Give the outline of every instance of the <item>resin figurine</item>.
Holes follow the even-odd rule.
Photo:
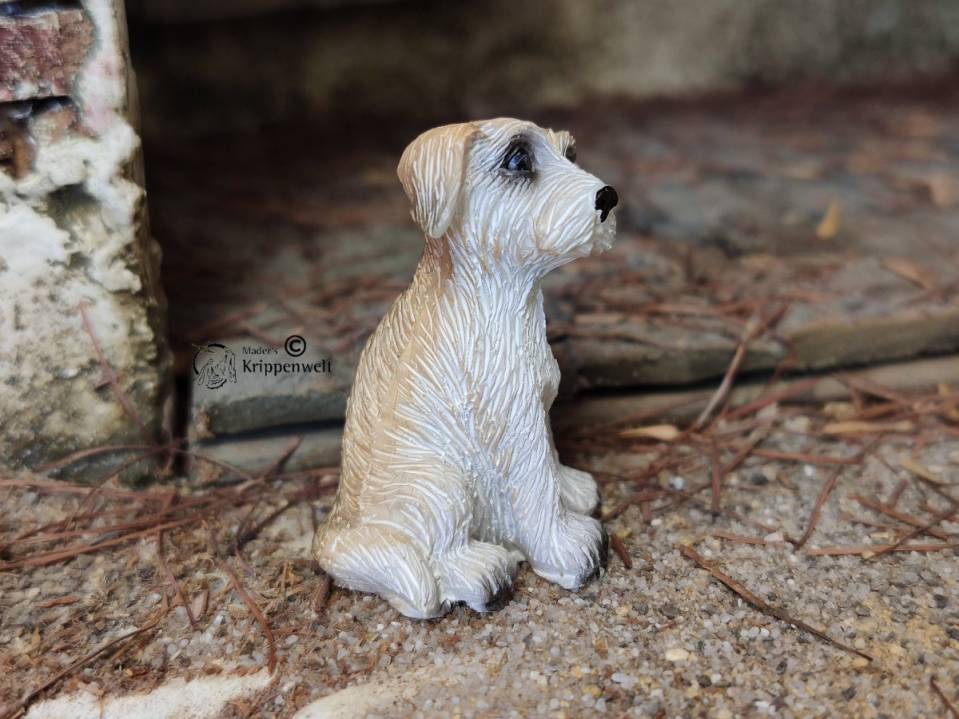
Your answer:
[[[592,475],[560,464],[547,417],[561,376],[547,341],[541,280],[548,272],[572,260],[609,248],[615,236],[616,191],[577,166],[572,136],[513,119],[496,119],[438,127],[419,136],[404,150],[397,172],[412,205],[412,216],[425,234],[425,249],[410,287],[395,301],[363,349],[348,405],[342,451],[342,475],[334,506],[314,537],[313,552],[324,569],[341,586],[382,596],[401,613],[414,618],[438,617],[459,601],[480,612],[509,591],[519,561],[527,560],[536,574],[569,590],[578,589],[605,566],[608,539],[599,522],[590,516],[599,500]]]

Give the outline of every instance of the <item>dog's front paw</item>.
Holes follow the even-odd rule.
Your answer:
[[[511,594],[513,581],[517,568],[517,560],[506,548],[497,545],[476,541],[471,542],[446,554],[437,560],[441,589],[445,602],[464,602],[475,611],[484,612],[496,608],[500,602]]]
[[[567,509],[573,512],[589,515],[593,513],[599,503],[599,494],[597,484],[590,473],[570,467],[562,466],[559,477],[559,485],[562,502]]]
[[[608,550],[608,536],[598,520],[577,513],[569,512],[548,541],[549,545],[542,548],[537,557],[529,557],[531,566],[538,575],[569,590],[577,590],[599,574],[600,570],[606,566]]]

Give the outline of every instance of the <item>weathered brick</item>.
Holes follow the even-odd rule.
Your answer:
[[[94,38],[93,26],[85,12],[79,9],[64,9],[9,16],[0,15],[0,103],[70,94],[75,80],[89,54]]]

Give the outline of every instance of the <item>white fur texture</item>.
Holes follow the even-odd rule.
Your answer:
[[[314,538],[313,551],[322,567],[342,586],[381,595],[403,614],[418,618],[438,617],[459,601],[481,611],[510,588],[518,561],[527,560],[538,575],[574,591],[598,573],[606,558],[606,534],[591,514],[598,502],[597,486],[589,474],[560,464],[552,438],[548,415],[561,375],[547,342],[540,281],[550,271],[576,258],[610,247],[615,233],[614,217],[601,221],[595,197],[604,184],[565,157],[573,138],[512,118],[437,127],[418,137],[404,152],[397,171],[413,207],[412,216],[425,232],[427,244],[411,285],[394,303],[369,340],[361,356],[346,415],[341,479],[334,507]],[[504,159],[516,142],[525,142],[533,157],[533,174],[521,178],[503,168]]]

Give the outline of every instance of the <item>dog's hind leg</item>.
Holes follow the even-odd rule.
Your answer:
[[[483,612],[488,610],[510,592],[517,567],[517,557],[507,549],[498,545],[477,541],[471,541],[445,552],[437,561],[442,598],[450,602],[462,601],[475,611]]]
[[[448,603],[441,597],[436,577],[422,550],[408,535],[391,527],[373,524],[368,524],[350,528],[323,526],[314,540],[313,552],[322,567],[341,585],[353,590],[377,593],[387,600],[398,612],[413,618],[430,618],[440,616],[448,610]]]

